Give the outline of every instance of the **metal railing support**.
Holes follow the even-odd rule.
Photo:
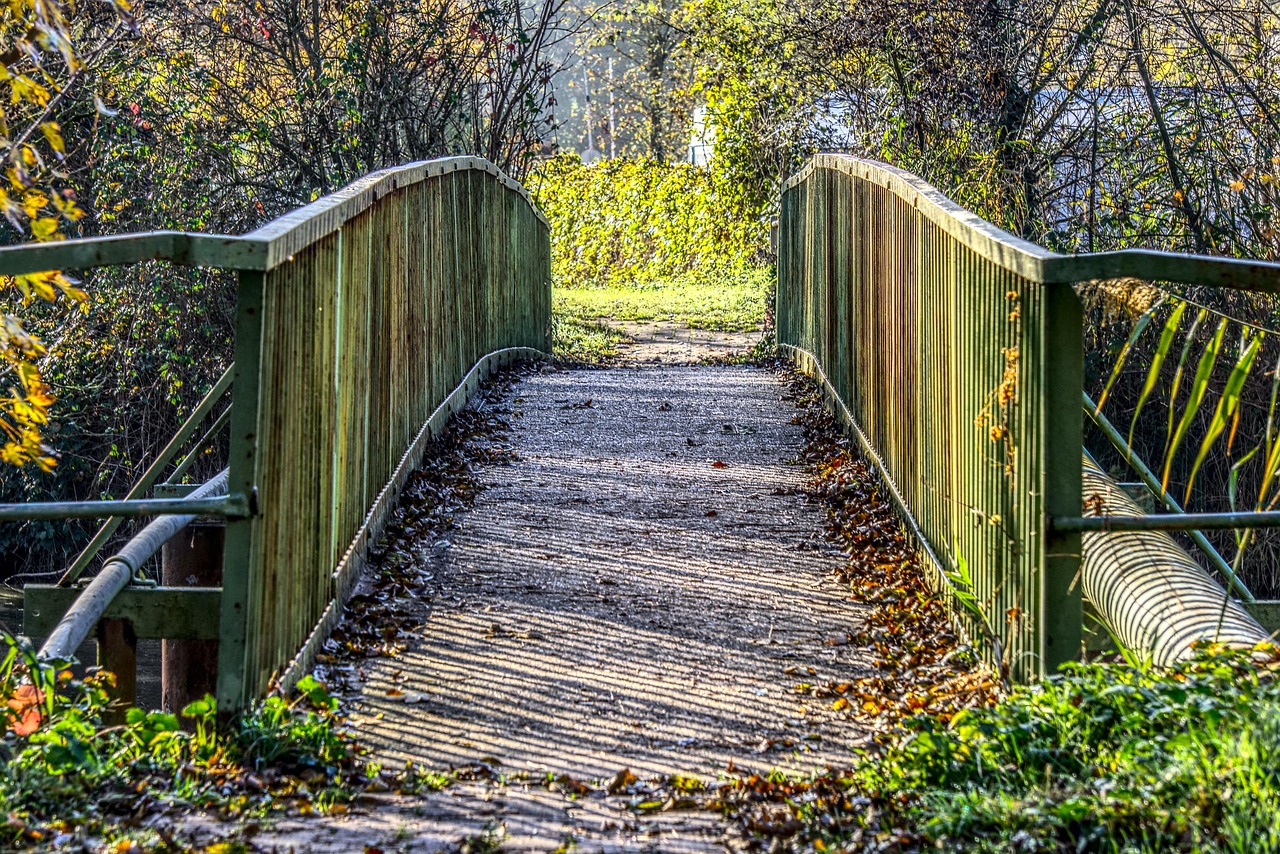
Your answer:
[[[1136,454],[1125,439],[1089,396],[1086,392],[1082,397],[1085,412],[1138,476],[1152,495],[1174,514],[1186,515],[1184,509],[1161,485],[1160,480]],[[1255,600],[1253,595],[1222,556],[1198,529],[1182,529],[1206,557],[1214,568],[1227,579],[1230,588],[1236,591],[1244,601],[1251,602]],[[1074,512],[1065,515],[1075,516]]]
[[[166,516],[149,524],[119,552],[105,561],[101,569],[56,626],[39,651],[40,658],[69,659],[95,628],[109,604],[130,582],[141,566],[159,550],[165,542],[196,518],[195,514]],[[228,474],[224,471],[193,492],[193,504],[226,491]]]

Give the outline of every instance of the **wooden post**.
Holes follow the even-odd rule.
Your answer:
[[[1072,287],[1066,284],[1045,285],[1041,379],[1044,469],[1043,474],[1043,540],[1040,615],[1040,670],[1045,676],[1054,673],[1062,663],[1079,658],[1083,640],[1082,550],[1081,534],[1054,530],[1050,518],[1082,513],[1082,457],[1083,411],[1080,403],[1083,392],[1082,307]]]
[[[220,520],[197,520],[178,536],[168,541],[163,547],[161,573],[163,585],[167,587],[219,587],[222,579],[222,563],[225,540],[225,523]],[[176,714],[189,703],[217,691],[218,640],[164,640],[161,648],[162,708]]]
[[[116,681],[115,689],[110,692],[114,703],[105,717],[108,724],[119,724],[124,722],[125,711],[136,704],[137,660],[137,637],[130,622],[123,619],[102,619],[97,625],[98,665],[114,674]]]
[[[229,461],[228,494],[243,495],[253,503],[257,479],[257,458],[259,443],[260,379],[265,275],[260,272],[246,271],[240,273],[238,298]],[[220,715],[229,715],[239,710],[258,689],[256,672],[250,672],[249,630],[252,601],[255,538],[258,524],[255,515],[228,521],[224,551],[220,629],[217,701]]]

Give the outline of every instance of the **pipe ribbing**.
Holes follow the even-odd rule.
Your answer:
[[[1194,641],[1206,640],[1247,647],[1269,639],[1268,633],[1165,532],[1084,533],[1082,572],[1083,594],[1121,642],[1140,655],[1149,655],[1156,665],[1167,665],[1189,656]],[[1083,491],[1086,516],[1143,514],[1141,508],[1086,455],[1084,460]]]
[[[168,541],[196,519],[197,514],[164,516],[150,523],[127,543],[118,553],[105,561],[101,569],[64,615],[40,649],[39,656],[46,659],[63,659],[71,657],[88,636],[114,598],[128,585],[134,573]],[[187,498],[198,499],[223,495],[227,492],[228,470],[224,470],[195,490]]]

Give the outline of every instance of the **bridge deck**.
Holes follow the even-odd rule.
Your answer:
[[[422,627],[406,654],[373,663],[358,711],[363,742],[395,767],[410,759],[437,769],[492,757],[507,771],[566,773],[583,781],[606,777],[626,767],[639,774],[680,773],[713,779],[731,760],[740,768],[810,770],[849,762],[849,747],[862,735],[825,702],[792,693],[796,683],[846,679],[866,673],[866,652],[837,641],[857,626],[861,609],[829,574],[841,560],[838,551],[822,538],[823,512],[800,494],[804,471],[794,463],[803,440],[778,378],[758,368],[689,366],[541,372],[517,382],[505,399],[516,462],[482,469],[484,490],[444,543],[423,543],[420,569],[432,596]]]

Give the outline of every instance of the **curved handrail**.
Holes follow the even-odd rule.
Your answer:
[[[544,225],[549,223],[522,186],[483,157],[463,156],[422,161],[374,172],[299,209],[283,215],[248,234],[237,236],[163,230],[103,237],[81,238],[0,248],[0,275],[21,275],[56,269],[84,269],[162,259],[186,266],[248,271],[267,271],[288,262],[296,252],[336,230],[390,192],[464,169],[493,175],[508,189],[517,192]]]
[[[846,155],[827,153],[816,155],[783,185],[784,194],[801,184],[816,171],[824,169],[838,171],[884,187],[909,204],[954,239],[987,260],[1030,281],[1042,284],[1059,284],[1129,277],[1280,294],[1280,263],[1257,260],[1204,256],[1143,249],[1132,249],[1072,255],[1061,255],[1003,230],[951,200],[944,193],[920,177],[888,164]]]

